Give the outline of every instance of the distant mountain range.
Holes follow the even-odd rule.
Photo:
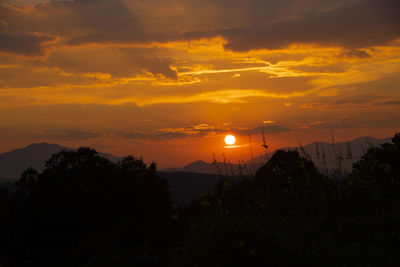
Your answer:
[[[0,176],[4,179],[18,179],[21,175],[24,170],[31,167],[39,171],[39,172],[43,170],[46,162],[53,154],[58,153],[63,150],[76,150],[71,148],[61,146],[56,144],[40,143],[35,143],[23,148],[17,149],[4,153],[0,153]],[[114,156],[110,154],[104,153],[98,153],[102,156],[116,163],[120,158]]]
[[[200,194],[210,192],[214,185],[218,182],[222,175],[213,174],[209,174],[189,172],[169,172],[159,171],[159,175],[166,180],[167,180],[171,194],[176,203],[184,203],[189,204],[194,198]]]
[[[199,160],[180,168],[171,168],[159,171],[160,176],[167,180],[170,188],[171,194],[175,201],[188,204],[194,198],[199,194],[209,192],[218,181],[222,175],[226,175],[232,178],[239,177],[237,175],[241,174],[245,175],[253,173],[266,162],[266,156],[261,156],[248,161],[241,166],[234,164],[217,162],[213,164]],[[342,168],[345,170],[351,170],[352,163],[358,160],[366,152],[369,147],[391,142],[391,138],[379,139],[371,137],[361,137],[348,142],[343,142],[334,144],[321,142],[309,144],[303,147],[303,151],[315,162],[316,166],[322,170],[331,170],[335,168],[337,163],[336,159],[342,156]],[[23,148],[0,154],[0,184],[13,190],[15,181],[19,178],[23,171],[29,167],[42,171],[47,160],[54,154],[64,150],[75,150],[54,144],[42,143],[36,143]],[[99,153],[99,155],[108,159],[113,162],[118,162],[121,158],[105,153]],[[300,148],[283,148],[283,150],[291,150]],[[273,153],[272,151],[268,156],[270,157]],[[323,160],[323,154],[325,154],[325,160]]]
[[[21,175],[24,170],[30,167],[32,167],[40,172],[44,169],[45,163],[53,154],[58,153],[63,150],[76,150],[71,148],[60,146],[56,144],[40,143],[36,143],[23,148],[0,154],[0,185],[11,190],[15,190],[15,182]],[[213,185],[217,183],[221,175],[187,172],[163,172],[159,171],[160,176],[167,180],[170,188],[171,194],[176,202],[188,204],[195,197],[199,194],[208,192],[212,189]],[[113,162],[118,162],[121,158],[105,153],[99,153],[99,155],[108,159]],[[210,169],[215,169],[214,165],[203,162],[206,164],[202,167],[209,167],[207,171],[211,172]],[[201,168],[194,168],[195,171],[201,172]],[[193,165],[197,166],[198,162]]]
[[[300,147],[281,148],[281,150],[298,150],[301,155],[308,157],[313,161],[317,168],[322,171],[326,170],[330,171],[340,167],[344,171],[351,171],[353,163],[361,159],[361,156],[365,154],[369,148],[386,143],[392,143],[391,138],[378,139],[373,137],[360,137],[347,142],[332,143],[322,142],[316,142]],[[265,163],[265,156],[255,158],[254,162],[259,166],[260,162]]]
[[[378,139],[373,137],[360,137],[353,140],[346,142],[333,143],[319,142],[315,142],[302,147],[293,147],[281,148],[281,150],[298,150],[301,154],[305,154],[311,158],[320,170],[332,170],[336,168],[339,163],[338,158],[342,159],[340,163],[342,170],[351,170],[352,164],[360,159],[363,154],[372,146],[378,146],[384,143],[391,143],[391,138]],[[163,170],[165,172],[187,172],[213,174],[227,174],[229,175],[242,173],[247,174],[248,172],[253,173],[266,162],[266,156],[264,155],[250,160],[240,167],[236,164],[224,163],[219,162],[214,164],[201,161],[196,161],[181,168],[171,168]],[[275,151],[268,153],[268,157],[271,157]]]
[[[164,172],[188,172],[193,173],[214,174],[227,174],[232,175],[233,172],[233,174],[237,174],[239,167],[237,164],[225,163],[225,164],[220,162],[212,163],[208,163],[204,161],[200,160],[193,162],[181,168],[170,168],[162,170]]]
[[[351,168],[351,164],[359,159],[367,150],[370,146],[378,146],[384,143],[391,142],[391,138],[379,139],[372,137],[360,137],[348,142],[342,142],[332,145],[332,143],[318,142],[309,144],[303,147],[303,151],[315,162],[316,166],[320,168],[333,169],[336,167],[336,158],[343,157],[342,168]],[[75,150],[55,144],[41,143],[36,143],[23,148],[0,154],[0,176],[4,179],[18,179],[23,171],[29,167],[32,167],[38,171],[42,171],[47,160],[54,154],[64,150]],[[166,172],[176,172],[195,173],[219,175],[236,175],[240,173],[246,174],[254,172],[267,161],[264,155],[248,161],[242,166],[235,164],[217,162],[217,163],[209,163],[199,160],[180,168],[169,168],[161,171]],[[110,154],[104,153],[98,153],[102,156],[116,163],[120,158]],[[291,150],[299,148],[281,148],[284,150]],[[323,154],[325,154],[325,160],[323,160]],[[272,151],[269,156],[273,155]]]

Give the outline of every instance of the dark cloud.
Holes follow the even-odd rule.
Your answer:
[[[61,36],[67,39],[70,45],[79,45],[93,43],[142,43],[197,39],[220,36],[228,40],[224,48],[235,51],[246,51],[254,49],[278,49],[294,43],[313,43],[345,47],[342,57],[368,57],[367,53],[359,48],[385,44],[400,37],[400,17],[397,12],[400,8],[400,0],[326,0],[322,1],[310,0],[298,1],[294,0],[272,1],[253,0],[245,1],[234,0],[202,1],[170,1],[151,0],[145,3],[141,1],[103,0],[77,0],[73,1],[56,1],[36,6],[34,10],[26,13],[2,6],[0,10],[4,17],[0,19],[7,22],[9,32],[39,32]],[[44,40],[25,40],[27,44],[32,43],[31,49],[36,52],[23,51],[27,53],[38,53],[38,45]]]
[[[340,98],[333,98],[332,100],[332,104],[335,105],[354,104],[361,104],[370,103],[376,99],[376,96],[372,95],[364,95],[362,96],[357,96],[345,98],[346,99]]]
[[[37,139],[52,139],[56,140],[79,141],[83,141],[94,138],[108,135],[104,133],[85,131],[80,131],[76,130],[74,131],[50,131],[35,133],[33,137]],[[135,132],[125,133],[119,133],[115,134],[116,135],[124,139],[152,140],[153,141],[163,141],[173,139],[179,139],[194,135],[188,133],[178,132],[159,132],[155,131],[150,133]],[[114,135],[113,132],[109,134]]]
[[[144,133],[138,132],[133,132],[129,133],[123,133],[118,135],[120,136],[127,139],[144,139],[148,138],[148,135]]]
[[[277,125],[273,125],[263,126],[247,129],[237,128],[231,128],[227,129],[214,127],[207,124],[198,124],[200,125],[181,127],[183,128],[175,128],[159,129],[158,131],[147,133],[136,132],[130,133],[119,134],[122,138],[130,139],[151,140],[160,141],[174,139],[179,139],[189,137],[199,137],[212,136],[225,133],[232,132],[242,135],[255,134],[261,134],[261,130],[266,134],[280,133],[285,132],[289,132],[291,129],[281,126]]]
[[[302,128],[311,129],[326,129],[330,130],[341,129],[346,129],[367,128],[365,127],[371,128],[392,127],[393,125],[397,125],[399,122],[398,117],[393,118],[380,118],[379,120],[373,119],[368,119],[370,118],[364,120],[360,119],[353,119],[349,118],[334,120],[330,120],[316,121],[302,125],[301,129]]]
[[[54,8],[69,9],[80,18],[82,19],[81,24],[93,32],[106,32],[112,34],[119,32],[123,33],[128,32],[139,34],[143,31],[139,23],[128,9],[122,0],[77,0],[73,1],[62,1],[52,2],[51,4]]]
[[[355,128],[359,126],[353,121],[347,118],[346,119],[327,121],[316,121],[308,124],[308,127],[311,129],[342,129]]]
[[[188,137],[189,135],[185,133],[177,132],[167,132],[165,133],[157,133],[150,135],[150,139],[153,140],[163,140],[176,139]]]
[[[52,68],[46,68],[40,67],[38,60],[30,60],[31,66],[27,64],[25,66],[13,65],[6,67],[0,68],[0,88],[31,88],[43,86],[49,87],[50,86],[81,85],[86,86],[95,83],[105,82],[103,81],[101,76],[92,75],[94,76],[77,75],[71,76],[65,75],[62,71]],[[37,63],[38,67],[35,66]]]
[[[0,19],[0,32],[1,32],[7,29],[8,25],[7,21],[3,19]]]
[[[374,105],[381,106],[400,106],[400,101],[392,100],[394,101],[388,101],[378,102],[374,103]]]
[[[379,96],[375,94],[376,95],[368,95],[352,96],[344,98],[343,96],[339,96],[329,97],[324,98],[323,101],[316,101],[308,102],[300,106],[302,108],[316,110],[334,110],[338,108],[344,107],[348,107],[350,105],[373,104],[373,103]]]
[[[292,131],[288,128],[283,126],[275,125],[264,125],[266,126],[261,126],[249,129],[243,129],[236,131],[239,133],[243,135],[252,134],[261,134],[262,132],[265,134],[267,134],[280,133]]]
[[[100,133],[84,131],[74,130],[72,131],[50,131],[42,132],[34,134],[34,138],[39,139],[44,139],[42,138],[49,139],[63,140],[72,141],[82,141],[101,136],[101,134]]]
[[[292,70],[298,70],[302,72],[313,73],[345,73],[347,69],[345,65],[344,67],[343,64],[336,63],[338,64],[332,64],[321,66],[315,66],[303,65],[299,66],[291,67]]]
[[[121,39],[121,41],[130,42],[134,39],[143,39],[144,31],[142,26],[137,20],[133,14],[122,0],[79,0],[69,1],[50,1],[49,3],[39,4],[27,11],[22,11],[23,5],[17,9],[10,5],[0,5],[0,18],[8,23],[8,32],[36,32],[76,39],[75,44],[95,42],[116,42]]]
[[[279,4],[275,1],[247,1],[246,3],[234,1],[216,1],[214,8],[222,10],[224,6],[228,10],[235,7],[243,13],[251,17],[253,22],[248,25],[237,25],[233,22],[226,24],[224,29],[215,29],[215,25],[209,25],[208,29],[189,31],[183,34],[162,33],[158,34],[146,34],[142,31],[137,32],[130,30],[121,35],[121,31],[113,32],[105,32],[98,34],[87,34],[70,40],[72,44],[115,42],[134,43],[158,41],[189,40],[207,37],[221,36],[227,39],[226,49],[237,51],[247,51],[253,49],[278,49],[294,43],[316,43],[327,45],[341,46],[348,48],[341,56],[354,57],[368,57],[367,53],[356,48],[385,44],[400,36],[400,20],[396,10],[400,10],[400,2],[396,0],[361,0],[359,1],[350,1],[335,8],[316,10],[310,13],[300,14],[292,11],[293,15],[287,14],[281,18],[271,19],[268,15],[269,11],[280,10],[284,7],[296,7],[301,10],[299,6],[294,5],[293,1],[284,1]],[[227,12],[222,11],[218,14],[223,17]],[[191,7],[195,6],[194,2],[190,2]],[[189,12],[186,19],[191,19]],[[305,1],[309,4],[314,1]],[[244,9],[238,9],[245,5]],[[201,3],[212,5],[212,3]]]
[[[215,135],[219,131],[224,132],[224,130],[220,130],[213,126],[204,123],[200,124],[191,126],[187,126],[176,128],[168,128],[158,129],[157,131],[153,131],[148,133],[137,132],[118,134],[124,138],[131,139],[151,140],[162,141],[162,140],[179,139],[189,137],[202,137],[211,135]]]
[[[361,59],[365,58],[369,58],[370,56],[366,51],[362,50],[354,49],[350,49],[352,50],[346,50],[342,52],[339,56],[339,57],[344,58],[357,58]]]
[[[85,34],[90,34],[107,33],[111,35],[122,34],[129,32],[138,34],[143,33],[143,28],[132,13],[127,7],[123,0],[78,0],[70,1],[67,0],[63,1],[52,1],[48,3],[35,6],[35,10],[25,15],[18,14],[26,20],[19,23],[15,23],[15,27],[28,27],[27,22],[35,21],[37,29],[50,33],[55,33],[66,36]],[[14,13],[13,17],[18,16]]]
[[[174,69],[173,71],[170,66],[172,62],[172,58],[163,58],[155,57],[157,58],[152,58],[148,60],[145,64],[143,64],[148,71],[156,75],[161,74],[168,78],[173,79],[177,79],[177,73]]]
[[[97,43],[137,43],[145,43],[149,41],[149,37],[141,33],[138,33],[134,31],[130,31],[122,34],[120,33],[110,33],[104,32],[96,33],[82,34],[78,36],[74,37],[69,40],[69,44],[74,46],[86,44]]]
[[[328,45],[336,45],[355,48],[383,44],[393,40],[400,36],[400,16],[398,16],[398,10],[400,10],[400,2],[396,0],[365,0],[339,7],[335,9],[324,12],[308,15],[301,18],[290,21],[277,23],[263,28],[242,29],[221,31],[221,34],[228,39],[228,43],[224,46],[228,49],[236,51],[245,51],[253,49],[275,49],[284,47],[293,43],[318,43]]]
[[[95,48],[90,47],[76,50],[73,49],[65,51],[56,51],[48,58],[47,63],[51,66],[55,66],[65,71],[74,73],[78,72],[80,73],[95,72],[111,74],[114,77],[130,77],[147,72],[151,73],[154,75],[162,75],[171,79],[176,79],[177,75],[176,71],[171,69],[170,65],[173,63],[173,59],[168,57],[163,57],[153,56],[153,49],[139,48],[123,48],[119,47],[103,48],[105,47]]]
[[[127,133],[117,134],[120,136],[126,139],[130,139],[149,140],[156,140],[160,141],[173,139],[177,139],[184,138],[189,136],[189,134],[180,132],[155,132],[149,133],[133,132],[131,133]]]
[[[8,33],[0,32],[0,52],[3,52],[16,54],[20,54],[28,56],[39,56],[44,54],[46,50],[46,43],[57,40],[57,38],[53,36],[25,33]]]

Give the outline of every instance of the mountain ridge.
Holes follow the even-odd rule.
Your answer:
[[[27,146],[22,148],[18,148],[4,153],[0,153],[0,177],[3,177],[3,179],[18,179],[24,170],[31,167],[39,171],[42,171],[46,162],[53,154],[61,152],[63,150],[72,151],[77,149],[73,148],[70,148],[50,143],[43,142],[39,143],[33,143]],[[121,159],[113,155],[107,153],[103,153],[99,152],[99,155],[108,159],[115,162]]]
[[[54,154],[64,150],[75,150],[74,148],[70,148],[50,143],[43,142],[39,143],[33,143],[25,147],[16,149],[6,152],[0,154],[0,174],[1,180],[18,179],[25,169],[32,167],[39,171],[43,170],[45,162]],[[360,159],[361,155],[365,153],[370,145],[377,146],[384,143],[391,142],[391,138],[384,138],[380,139],[373,137],[366,136],[362,137],[358,137],[350,141],[335,143],[335,144],[324,142],[315,142],[302,146],[305,153],[308,154],[318,168],[334,169],[336,167],[335,156],[346,154],[349,146],[352,153],[352,159],[344,162],[343,168],[347,169],[351,169],[352,163]],[[266,157],[263,155],[247,161],[245,165],[240,166],[236,164],[219,162],[209,163],[202,160],[197,160],[182,167],[162,169],[159,171],[166,172],[181,172],[220,175],[236,175],[241,173],[246,174],[256,171],[260,167],[266,162]],[[121,158],[111,154],[99,152],[99,155],[104,157],[113,162],[118,162]],[[322,164],[321,154],[323,150],[326,154],[326,164]],[[280,150],[292,150],[299,149],[299,147],[288,147],[284,148],[280,148]],[[269,158],[275,151],[272,151],[268,154]],[[317,152],[318,148],[320,153],[319,157]]]
[[[341,167],[345,170],[351,170],[352,164],[360,159],[363,154],[367,151],[370,146],[378,146],[385,143],[391,142],[391,138],[384,138],[380,139],[368,136],[361,136],[345,142],[331,143],[318,141],[302,146],[305,152],[320,170],[326,169],[331,170],[336,168],[335,157],[341,156],[344,157],[347,152],[348,145],[350,145],[350,150],[352,154],[352,159],[344,160]],[[235,174],[239,174],[239,165],[230,163],[223,163],[219,162],[215,163],[208,163],[199,159],[180,168],[171,168],[160,170],[166,172],[188,172],[214,174],[226,174],[231,175],[230,171]],[[254,172],[266,162],[266,156],[262,155],[246,161],[242,171],[245,172],[246,168],[252,169],[249,172]],[[300,147],[285,147],[269,152],[267,157],[271,157],[277,150],[301,150],[298,152],[302,153],[302,152]],[[326,155],[326,164],[323,163],[322,155],[321,154],[323,150]],[[320,156],[316,151],[318,145]],[[201,172],[197,170],[204,170],[208,172]]]

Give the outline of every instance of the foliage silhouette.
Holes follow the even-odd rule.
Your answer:
[[[40,263],[41,266],[52,265],[60,253],[70,251],[109,230],[124,224],[141,225],[151,222],[155,224],[168,219],[171,212],[171,205],[167,183],[156,175],[154,163],[148,167],[143,162],[132,157],[128,157],[116,164],[98,156],[96,151],[88,148],[81,148],[76,151],[63,151],[52,156],[46,164],[45,170],[39,174],[33,168],[25,171],[18,183],[14,198],[15,207],[14,214],[14,232],[19,235],[14,237],[15,247],[10,249],[16,251],[15,259],[22,258],[20,264]],[[20,246],[26,250],[16,248]]]
[[[203,196],[191,204],[193,210],[191,233],[185,244],[181,259],[181,266],[211,266],[244,265],[263,266],[268,265],[283,266],[397,266],[400,262],[399,254],[400,212],[400,192],[396,186],[387,187],[387,184],[369,182],[369,169],[365,174],[360,171],[366,156],[375,162],[379,166],[391,161],[394,170],[400,159],[396,151],[398,135],[395,135],[394,144],[385,144],[380,149],[386,152],[370,154],[375,150],[369,150],[364,158],[355,164],[353,175],[344,178],[338,188],[334,181],[321,174],[310,160],[301,156],[295,151],[277,151],[264,166],[259,169],[254,177],[237,182],[225,178],[218,183],[210,194]],[[394,171],[389,174],[395,179],[398,172]],[[392,151],[388,156],[387,150]]]
[[[63,151],[52,156],[41,174],[31,168],[25,171],[16,185],[17,190],[11,194],[7,189],[0,188],[0,225],[1,247],[0,260],[11,266],[232,266],[400,266],[400,133],[393,136],[393,142],[377,148],[370,148],[358,162],[354,163],[352,172],[337,182],[320,173],[311,160],[295,151],[278,151],[252,177],[240,176],[222,177],[210,192],[199,196],[188,206],[171,202],[168,184],[158,176],[155,164],[148,166],[141,160],[130,156],[115,164],[101,157],[93,149],[83,148],[73,151]]]
[[[354,164],[353,174],[361,179],[374,181],[381,184],[392,185],[400,185],[400,135],[398,132],[392,139],[392,144],[387,143],[377,147],[370,148],[365,155],[363,155],[360,161]]]

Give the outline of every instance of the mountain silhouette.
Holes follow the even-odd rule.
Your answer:
[[[386,138],[380,139],[373,137],[366,136],[364,137],[359,137],[347,142],[330,143],[324,142],[315,142],[301,147],[289,147],[279,149],[284,151],[295,150],[299,150],[300,154],[306,154],[314,163],[318,169],[331,171],[337,168],[339,163],[341,168],[343,171],[350,171],[353,163],[359,160],[363,154],[365,154],[369,148],[374,146],[376,147],[386,143],[392,143],[391,138]],[[266,160],[265,156],[260,156],[247,162],[248,166],[254,164],[256,169],[262,166]],[[274,151],[268,155],[271,156],[276,151]],[[338,162],[340,157],[342,159],[340,163]],[[325,161],[323,158],[323,154],[325,154]]]
[[[58,153],[63,150],[74,150],[76,149],[61,146],[56,144],[42,143],[34,143],[23,148],[17,149],[4,153],[0,153],[0,177],[4,180],[14,179],[18,179],[24,170],[30,167],[35,169],[40,172],[43,170],[46,161],[50,159],[51,155]],[[99,155],[108,159],[114,162],[116,162],[120,159],[110,154],[103,153],[99,153]]]
[[[158,171],[159,175],[166,180],[167,180],[171,194],[175,202],[180,203],[190,204],[193,199],[201,194],[208,193],[213,187],[220,180],[221,176],[216,174],[209,174],[189,172],[181,172],[183,171],[172,172]]]
[[[381,144],[391,142],[390,138],[379,139],[372,137],[360,137],[350,141],[335,143],[334,147],[332,143],[322,142],[316,142],[303,146],[304,151],[311,157],[317,167],[321,169],[325,168],[329,170],[335,169],[337,162],[335,161],[339,156],[346,158],[350,150],[352,159],[343,160],[342,164],[344,169],[350,169],[352,163],[360,159],[361,155],[365,153],[370,146],[378,146]],[[54,154],[64,150],[75,150],[72,148],[64,147],[56,144],[42,143],[35,143],[25,147],[0,154],[0,180],[18,179],[24,170],[31,167],[39,171],[43,170],[45,162]],[[170,168],[162,170],[164,172],[178,172],[225,175],[236,175],[240,173],[238,164],[216,162],[214,164],[199,160],[180,168]],[[264,164],[266,160],[265,155],[254,158],[246,162],[246,167],[242,170],[243,174],[255,172],[258,168]],[[108,159],[113,162],[117,162],[120,158],[110,154],[104,153],[99,153],[99,155]],[[280,150],[292,150],[299,149],[298,147],[287,147]],[[322,159],[322,150],[325,154],[325,164]],[[273,151],[268,155],[270,156],[276,151]],[[317,155],[317,146],[319,155]]]
[[[232,171],[236,175],[238,171],[238,165],[229,163],[225,163],[225,164],[220,162],[212,163],[208,163],[204,161],[200,160],[193,162],[180,168],[170,168],[162,170],[164,172],[186,172],[191,173],[212,174],[225,174],[232,175]]]
[[[367,137],[359,137],[347,142],[330,143],[324,142],[315,142],[302,147],[304,151],[314,162],[319,169],[323,169],[332,170],[336,168],[338,156],[343,158],[342,167],[345,170],[350,170],[352,163],[358,161],[365,152],[372,146],[378,146],[384,143],[391,143],[391,138],[385,138],[381,139],[365,136]],[[233,171],[235,175],[239,174],[239,166],[235,164],[216,162],[218,163],[209,163],[199,160],[179,168],[170,168],[161,170],[165,172],[184,172],[210,174],[226,174],[231,175]],[[246,162],[242,170],[243,174],[253,173],[266,162],[266,156],[262,155]],[[280,148],[280,150],[296,150],[301,149],[298,147],[288,147],[284,148]],[[267,154],[269,158],[276,152],[274,151]],[[325,153],[325,163],[322,157],[322,153]],[[351,159],[349,156],[349,151],[351,154]]]

